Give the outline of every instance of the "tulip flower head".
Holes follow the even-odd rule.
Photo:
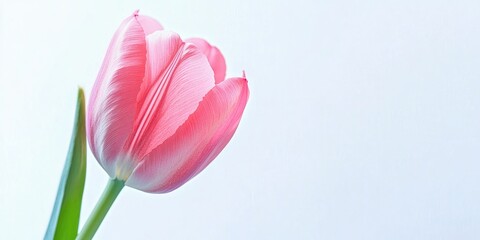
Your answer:
[[[204,40],[198,38],[182,40],[178,34],[164,29],[157,21],[150,17],[139,15],[138,11],[122,22],[112,39],[92,91],[88,106],[87,127],[87,136],[91,150],[99,163],[112,178],[124,181],[126,185],[146,192],[163,193],[171,191],[182,185],[201,171],[219,154],[232,137],[238,125],[248,99],[249,91],[245,76],[225,79],[226,68],[225,59],[219,50]]]

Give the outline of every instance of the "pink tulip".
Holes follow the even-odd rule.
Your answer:
[[[202,171],[221,151],[232,137],[238,125],[248,99],[249,92],[245,76],[225,79],[226,66],[224,58],[219,50],[202,39],[191,39],[183,41],[178,34],[164,29],[157,21],[149,17],[138,15],[138,11],[124,20],[112,39],[91,94],[88,108],[87,127],[87,134],[90,146],[95,157],[111,178],[125,181],[125,185],[147,192],[162,193],[174,190]]]

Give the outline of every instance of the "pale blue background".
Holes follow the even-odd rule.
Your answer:
[[[0,231],[2,239],[41,239],[49,218],[71,133],[77,86],[83,86],[89,94],[112,34],[123,19],[137,9],[160,20],[167,29],[176,31],[184,37],[201,36],[218,46],[226,56],[229,76],[238,76],[245,68],[251,90],[251,98],[237,133],[225,150],[206,170],[177,191],[163,195],[150,195],[130,188],[122,192],[97,234],[97,239],[407,239],[480,239],[480,1],[260,1],[256,0],[232,1],[27,1],[2,1],[0,15],[1,72],[0,87]],[[82,223],[91,211],[107,180],[107,175],[89,154]]]

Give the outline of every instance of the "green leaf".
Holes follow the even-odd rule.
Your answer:
[[[73,239],[77,236],[82,199],[85,181],[86,169],[86,144],[85,121],[85,99],[83,89],[79,88],[77,101],[75,122],[69,149],[59,186],[54,206],[48,227],[44,239],[59,239],[64,240]]]

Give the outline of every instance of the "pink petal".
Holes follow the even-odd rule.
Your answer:
[[[124,20],[116,32],[111,42],[93,88],[88,108],[87,129],[88,138],[92,151],[99,162],[107,171],[112,176],[114,173],[112,163],[119,155],[126,139],[130,132],[134,121],[136,102],[136,97],[145,72],[146,50],[145,35],[141,25],[133,15]]]
[[[173,136],[168,139],[146,157],[134,171],[126,183],[127,185],[140,190],[148,192],[163,193],[171,191],[182,185],[201,171],[215,158],[230,140],[238,125],[247,101],[249,93],[246,79],[242,78],[233,78],[224,81],[216,86],[208,93],[200,104],[198,108],[178,130]]]
[[[138,15],[137,17],[136,15],[137,20],[141,25],[144,31],[145,35],[146,36],[147,36],[156,31],[163,30],[163,26],[156,20],[150,17],[142,15]]]
[[[197,46],[207,58],[214,72],[215,76],[215,81],[217,84],[224,80],[225,79],[226,71],[226,63],[224,57],[218,48],[209,44],[206,40],[199,38],[191,38],[184,41],[187,42],[192,43],[196,46]]]
[[[165,31],[157,31],[147,37],[147,64],[145,78],[137,98],[138,104],[138,110],[132,134],[130,135],[125,147],[137,159],[141,159],[173,134],[187,119],[189,115],[193,113],[202,99],[214,85],[213,73],[206,58],[194,45],[184,43],[176,33]]]

